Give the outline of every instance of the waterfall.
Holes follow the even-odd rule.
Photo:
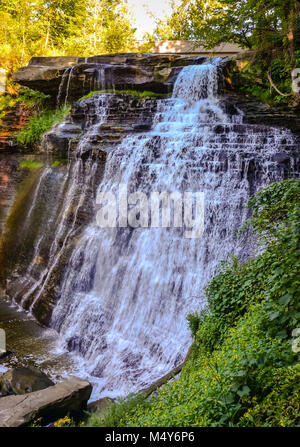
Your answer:
[[[60,82],[57,96],[56,100],[56,104],[57,108],[61,106],[62,104],[65,106],[67,105],[68,101],[70,85],[73,74],[74,68],[75,70],[76,65],[71,65],[73,66],[68,67],[65,69]],[[64,93],[64,86],[65,88],[65,94],[63,102],[62,99]]]
[[[118,195],[120,184],[127,185],[128,193],[143,191],[148,197],[153,192],[205,192],[204,234],[200,239],[186,239],[183,228],[134,228],[130,227],[100,228],[97,224],[95,215],[80,237],[66,266],[60,295],[52,315],[51,326],[59,332],[58,348],[71,350],[77,355],[87,373],[98,378],[98,395],[121,396],[145,387],[182,362],[192,341],[185,316],[206,304],[202,301],[205,284],[216,272],[222,260],[234,254],[244,258],[255,248],[246,240],[237,241],[236,230],[249,215],[245,205],[249,197],[259,189],[285,177],[284,169],[279,167],[273,155],[293,144],[293,135],[288,130],[243,124],[242,114],[230,115],[226,112],[226,104],[220,93],[220,67],[218,58],[204,64],[184,67],[177,79],[172,98],[161,101],[151,132],[127,135],[120,144],[108,154],[103,177],[98,187],[99,192],[107,191]],[[81,154],[89,140],[85,135],[77,147]],[[95,95],[95,101],[99,101],[100,96]]]
[[[26,257],[32,257],[26,270],[21,272],[21,276],[13,285],[13,289],[9,292],[13,301],[17,304],[33,313],[36,306],[40,304],[42,296],[47,295],[49,301],[49,292],[48,287],[53,287],[53,276],[58,281],[59,275],[58,271],[63,270],[64,266],[64,257],[70,245],[78,232],[84,215],[88,215],[90,211],[88,207],[93,197],[94,183],[98,173],[99,166],[97,161],[91,157],[83,160],[84,151],[89,139],[95,135],[99,125],[103,122],[108,106],[107,98],[98,98],[95,105],[96,124],[87,122],[89,129],[78,144],[77,157],[71,157],[69,145],[67,166],[62,170],[57,171],[48,165],[42,170],[32,195],[30,205],[26,213],[26,217],[17,230],[23,240],[35,241]],[[57,126],[55,131],[70,124],[66,122]],[[21,251],[27,251],[22,242],[20,256],[26,256]],[[47,147],[47,134],[43,144]],[[38,259],[44,260],[41,264],[36,262]]]
[[[72,66],[65,69],[60,82],[57,96],[56,100],[56,104],[58,108],[61,104],[61,101],[65,84],[67,81],[67,87],[68,85],[67,90],[70,84],[71,75],[73,66]],[[66,99],[67,97],[67,92],[65,98]]]

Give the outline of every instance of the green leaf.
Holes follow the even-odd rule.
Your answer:
[[[290,293],[286,294],[279,299],[279,304],[283,305],[287,305],[290,302],[293,297]]]
[[[236,393],[241,397],[242,397],[249,394],[251,390],[250,389],[248,386],[243,386],[242,390],[240,390]]]
[[[272,321],[279,317],[280,316],[280,312],[273,312],[269,315],[269,319]]]

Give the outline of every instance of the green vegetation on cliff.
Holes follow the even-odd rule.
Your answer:
[[[5,115],[18,114],[17,106],[20,106],[23,110],[28,109],[27,111],[29,116],[19,128],[20,129],[12,131],[12,136],[26,151],[26,147],[38,143],[41,139],[44,133],[51,129],[54,124],[61,122],[70,110],[70,106],[63,106],[58,109],[53,109],[49,103],[50,96],[38,91],[27,88],[21,88],[15,85],[11,84],[10,89],[13,93],[0,96],[0,121],[5,122]]]
[[[300,327],[299,273],[300,267],[300,180],[287,180],[269,186],[250,199],[249,205],[253,212],[253,216],[244,227],[251,227],[254,234],[266,249],[261,254],[243,264],[234,258],[231,264],[224,264],[221,271],[215,276],[206,289],[208,307],[199,315],[189,315],[188,319],[194,340],[191,357],[179,377],[161,388],[157,395],[145,400],[141,395],[127,400],[119,405],[113,404],[103,417],[92,416],[88,424],[94,426],[235,426],[300,426],[299,349],[294,330]]]
[[[106,89],[105,90],[101,90],[93,91],[90,92],[86,95],[80,98],[80,100],[86,99],[91,97],[96,94],[103,93],[125,94],[127,95],[145,98],[149,98],[153,97],[160,98],[164,98],[170,96],[170,94],[168,93],[158,93],[151,91],[126,90]]]
[[[53,125],[63,121],[64,117],[68,114],[70,110],[70,106],[64,106],[56,110],[45,110],[40,113],[36,114],[30,118],[28,124],[17,134],[16,138],[18,143],[25,144],[30,144],[37,143],[45,133],[51,129]]]
[[[16,105],[21,104],[24,108],[28,109],[32,109],[36,112],[39,112],[44,107],[45,101],[50,97],[38,91],[37,91],[26,88],[19,88],[18,90],[14,84],[9,85],[9,89],[13,94],[6,94],[0,95],[0,120],[4,119],[6,114],[10,113]]]

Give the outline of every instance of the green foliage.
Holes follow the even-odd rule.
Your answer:
[[[0,95],[0,119],[3,119],[7,113],[9,113],[18,103],[23,105],[25,108],[32,109],[36,112],[42,111],[46,100],[51,97],[42,93],[38,91],[32,90],[28,88],[23,88],[21,89],[14,89],[15,94],[6,94]]]
[[[299,355],[292,350],[292,330],[300,326],[299,273],[300,268],[299,243],[299,196],[300,180],[287,180],[269,186],[250,199],[249,204],[254,213],[245,226],[251,226],[256,236],[264,245],[265,251],[255,258],[242,264],[235,257],[230,264],[223,264],[222,269],[213,279],[207,287],[208,308],[199,315],[189,315],[188,320],[194,339],[193,352],[179,378],[163,386],[156,396],[152,396],[145,407],[143,402],[127,409],[123,416],[115,421],[118,425],[137,426],[300,426],[299,393]]]
[[[23,65],[27,64],[32,56],[58,56],[79,54],[83,56],[87,56],[104,53],[130,50],[134,45],[134,29],[131,23],[126,2],[122,0],[50,0],[46,2],[42,0],[13,0],[9,2],[0,0],[0,65],[11,73]]]
[[[127,412],[126,425],[151,426],[232,426],[255,425],[255,421],[249,421],[248,416],[252,412],[254,407],[258,410],[260,404],[268,398],[273,405],[271,394],[278,379],[282,380],[289,367],[283,367],[287,362],[291,362],[290,345],[275,338],[265,337],[262,304],[250,306],[248,314],[241,318],[236,326],[228,330],[227,336],[221,347],[214,349],[210,355],[198,344],[198,352],[188,364],[183,371],[180,378],[161,388],[157,397],[153,396],[146,408],[138,406],[132,411]],[[299,408],[299,402],[294,398],[290,412],[290,419],[285,421],[285,425],[296,425],[300,413],[292,410]],[[275,425],[271,417],[267,424]],[[261,426],[265,421],[261,418]]]
[[[213,48],[223,43],[231,43],[238,44],[241,48],[255,50],[249,57],[248,65],[241,71],[241,83],[245,92],[249,93],[270,104],[281,104],[290,103],[296,106],[300,101],[299,94],[292,91],[291,70],[300,66],[299,51],[296,51],[300,44],[300,2],[295,0],[183,0],[178,4],[173,4],[173,11],[170,17],[158,22],[153,36],[148,36],[148,40],[159,39],[183,39],[201,41],[205,47],[213,52]],[[279,92],[272,86],[267,74],[271,67],[271,77]]]
[[[251,208],[253,212],[253,217],[247,221],[246,226],[251,226],[260,236],[264,235],[270,239],[270,237],[282,237],[283,233],[290,230],[290,225],[294,223],[298,216],[300,203],[300,181],[298,180],[288,179],[288,180],[273,184],[259,192],[249,200],[249,208]],[[294,236],[298,236],[296,232]]]
[[[269,324],[268,331],[275,328],[286,336],[298,323],[300,307],[299,296],[299,233],[300,211],[299,203],[300,193],[300,180],[289,180],[273,184],[250,199],[249,206],[253,211],[253,217],[247,221],[244,227],[251,226],[261,243],[266,244],[265,252],[241,266],[235,258],[232,267],[226,266],[222,272],[213,279],[207,289],[207,294],[210,310],[219,318],[232,324],[241,315],[245,313],[250,303],[265,301],[266,312],[269,316]]]
[[[55,168],[59,166],[60,166],[60,161],[59,160],[55,160],[52,165],[52,166],[50,167]]]
[[[90,414],[89,418],[87,422],[86,426],[91,427],[117,427],[121,425],[126,419],[127,415],[131,413],[137,407],[145,409],[148,404],[143,393],[141,393],[134,395],[130,395],[125,399],[114,402],[109,405],[108,406],[101,415],[94,414]]]
[[[259,57],[255,61],[247,62],[240,72],[240,78],[241,90],[245,93],[258,97],[262,101],[271,105],[282,104],[288,104],[295,99],[293,96],[283,96],[278,94],[275,89],[270,87],[270,83],[267,76],[268,68],[265,63]],[[275,57],[269,64],[272,79],[277,88],[284,94],[289,94],[292,88],[291,81],[291,73],[292,67],[290,62],[283,57]],[[295,50],[295,65],[299,66],[300,62],[300,52]]]
[[[43,134],[50,130],[53,125],[60,122],[64,119],[65,115],[69,113],[71,107],[67,106],[64,106],[59,109],[52,111],[45,111],[30,118],[28,125],[25,127],[18,133],[16,138],[19,143],[24,144],[30,144],[38,142],[42,138]]]
[[[80,98],[80,100],[86,99],[91,97],[96,94],[103,93],[107,93],[126,94],[131,96],[144,97],[154,97],[163,98],[169,96],[169,94],[159,93],[154,92],[150,91],[146,91],[128,90],[119,90],[107,89],[105,90],[91,91],[86,95]]]
[[[42,167],[43,167],[44,164],[42,162],[32,161],[31,161],[26,160],[19,163],[19,168],[24,169],[22,168],[33,169],[38,169]]]
[[[14,97],[10,95],[0,95],[0,119],[3,119],[8,111],[15,105],[16,101],[15,97]]]
[[[297,35],[299,31],[299,5],[296,0],[222,0],[182,0],[179,5],[174,2],[172,15],[163,21],[159,21],[153,37],[160,39],[186,39],[203,41],[208,49],[225,42],[236,43],[245,48],[261,48],[268,49],[288,44],[286,35],[292,31]]]
[[[199,328],[200,322],[200,320],[198,314],[188,314],[187,317],[186,316],[189,326],[189,328],[191,332],[193,337],[196,337],[197,332]]]
[[[41,110],[44,106],[46,101],[50,99],[50,95],[47,95],[41,92],[27,88],[23,88],[18,91],[18,96],[16,97],[16,101],[23,104],[27,108],[32,108],[36,110],[37,111]]]
[[[300,369],[298,364],[290,367],[285,367],[270,371],[269,387],[272,387],[270,393],[251,409],[243,420],[243,425],[270,426],[291,426],[295,425],[299,426],[300,416],[300,390],[299,386],[300,378]]]
[[[206,310],[202,314],[199,323],[198,329],[195,336],[196,345],[200,345],[203,352],[212,353],[216,348],[222,344],[224,336],[227,328],[223,320],[215,317],[212,313]]]
[[[152,42],[156,40],[183,40],[187,38],[187,20],[189,20],[189,12],[191,5],[191,0],[182,0],[179,5],[175,0],[171,0],[172,14],[164,19],[160,19],[156,21],[156,27],[153,34],[145,33],[145,39]]]

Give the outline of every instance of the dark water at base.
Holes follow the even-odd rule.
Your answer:
[[[13,353],[0,361],[0,372],[3,372],[12,367],[27,366],[36,366],[49,375],[53,381],[57,382],[63,378],[69,376],[72,372],[74,365],[71,355],[64,353],[60,354],[55,352],[55,344],[58,335],[56,331],[41,327],[30,315],[5,301],[6,300],[0,299],[0,327],[6,331],[7,343],[7,349]]]
[[[34,318],[29,314],[0,297],[0,327],[6,331],[7,344],[7,348],[12,354],[0,360],[0,374],[14,367],[31,366],[37,367],[46,374],[56,383],[73,376],[88,380],[92,384],[93,389],[90,401],[95,401],[98,397],[100,384],[98,379],[87,374],[76,356],[72,353],[57,350],[57,340],[59,336],[57,332],[52,329],[44,328],[38,324]]]

